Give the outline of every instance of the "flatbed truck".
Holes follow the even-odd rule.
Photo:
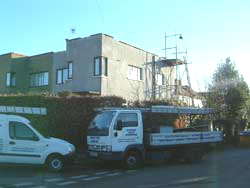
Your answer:
[[[111,108],[113,107],[99,109],[97,114],[91,123],[88,129],[87,141],[88,147],[88,156],[102,160],[120,160],[130,169],[135,168],[142,165],[145,160],[151,159],[155,160],[173,158],[182,158],[188,161],[194,161],[201,160],[205,153],[209,145],[221,142],[223,139],[222,131],[204,130],[195,131],[188,129],[180,129],[181,131],[174,130],[172,126],[158,125],[156,121],[151,123],[150,129],[148,126],[149,122],[145,122],[144,116],[152,116],[156,114],[167,115],[171,114],[197,116],[208,115],[212,113],[212,109],[208,108],[183,107],[171,106],[153,106],[150,108]],[[158,131],[151,128],[159,127]]]

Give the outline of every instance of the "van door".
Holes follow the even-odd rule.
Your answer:
[[[139,114],[135,112],[120,112],[117,116],[114,126],[112,136],[112,151],[115,152],[121,152],[125,151],[126,147],[129,145],[138,144],[142,144],[142,132],[139,126],[139,122],[138,120]]]
[[[9,123],[9,137],[7,143],[7,151],[8,161],[6,162],[13,163],[18,163],[37,164],[41,164],[41,161],[43,153],[44,152],[46,147],[46,143],[41,140],[31,128],[27,125],[21,122],[18,122],[12,121],[10,122]]]

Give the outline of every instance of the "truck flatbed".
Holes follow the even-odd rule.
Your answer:
[[[179,145],[187,144],[206,143],[210,143],[221,142],[223,138],[222,136],[222,132],[217,131],[219,132],[191,132],[171,133],[153,133],[149,134],[149,145],[152,146],[160,146]]]

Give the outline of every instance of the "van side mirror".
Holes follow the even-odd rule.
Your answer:
[[[122,130],[123,126],[123,124],[122,120],[119,120],[117,121],[116,130]]]
[[[39,141],[39,137],[35,135],[34,135],[32,140],[35,141]]]

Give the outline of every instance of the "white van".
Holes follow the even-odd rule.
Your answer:
[[[61,170],[64,166],[66,161],[74,155],[75,151],[75,147],[71,144],[63,140],[54,138],[49,138],[42,135],[31,126],[29,120],[20,116],[0,114],[0,164],[23,164],[46,165],[51,171],[57,171]]]

